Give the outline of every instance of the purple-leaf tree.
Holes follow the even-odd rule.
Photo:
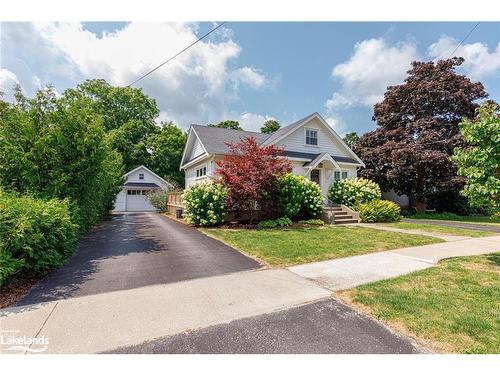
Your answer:
[[[360,176],[374,180],[385,190],[393,189],[400,194],[412,194],[416,199],[416,212],[424,212],[426,196],[433,193],[447,191],[459,191],[464,183],[464,178],[457,176],[457,167],[450,159],[454,148],[464,144],[458,125],[464,118],[473,118],[478,105],[476,101],[488,97],[483,85],[455,72],[455,68],[463,63],[464,59],[455,57],[450,59],[433,62],[414,62],[403,84],[388,87],[382,102],[375,105],[373,120],[377,122],[378,128],[372,132],[366,133],[354,147],[355,151],[366,162],[366,167],[360,172]]]

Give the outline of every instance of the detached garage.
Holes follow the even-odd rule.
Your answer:
[[[147,195],[151,190],[167,190],[170,188],[170,184],[159,176],[144,166],[140,166],[124,175],[124,184],[122,189],[116,197],[114,210],[115,212],[140,211],[155,211],[157,210],[150,202]]]

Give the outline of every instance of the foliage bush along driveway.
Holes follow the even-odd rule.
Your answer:
[[[223,222],[227,213],[225,206],[227,195],[227,189],[220,184],[215,182],[201,182],[191,186],[184,193],[182,197],[184,204],[184,217],[188,223],[197,225],[210,226],[218,225]]]
[[[500,310],[500,253],[484,256],[457,258],[443,261],[434,267],[393,279],[373,283],[340,293],[343,297],[368,310],[376,317],[386,321],[431,345],[434,349],[446,352],[465,353],[500,353],[500,322],[498,314]]]
[[[460,228],[447,227],[438,225],[408,222],[400,222],[396,223],[387,223],[379,224],[384,226],[393,227],[402,229],[415,230],[427,232],[431,232],[443,234],[474,237],[481,237],[497,235],[497,232],[483,231],[470,229]]]
[[[42,274],[62,264],[66,258],[72,251],[77,239],[77,225],[72,222],[69,202],[55,199],[46,201],[25,196],[3,193],[0,189],[0,286],[4,285],[20,274],[30,276]]]
[[[416,235],[412,235],[383,231],[369,228],[332,226],[319,227],[279,229],[261,229],[257,230],[239,229],[200,229],[205,233],[218,239],[246,253],[261,259],[271,265],[278,266],[287,266],[295,264],[319,261],[405,247],[416,246],[442,242],[438,239]]]

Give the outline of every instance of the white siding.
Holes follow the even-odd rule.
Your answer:
[[[125,211],[126,209],[126,194],[127,194],[125,189],[122,189],[117,195],[115,201],[114,210],[119,211]]]
[[[191,152],[191,153],[188,160],[191,160],[195,158],[204,153],[204,150],[202,145],[198,139],[196,138],[193,145]]]
[[[185,169],[185,186],[186,190],[190,186],[196,183],[207,180],[212,175],[211,168],[211,159],[206,159],[189,167]],[[203,167],[206,166],[207,168],[207,175],[204,177],[196,177],[196,170]]]
[[[128,175],[125,179],[124,184],[128,182],[154,183],[163,189],[168,189],[168,185],[162,180],[151,173],[146,169],[141,167],[136,170]],[[127,187],[123,187],[123,188],[117,195],[115,199],[114,211],[126,211],[130,209],[128,206]],[[142,189],[138,187],[136,188],[132,187],[129,189],[144,190],[149,190],[146,188]],[[144,175],[143,180],[139,179],[140,174]],[[141,196],[141,199],[147,199],[146,196]],[[154,209],[152,206],[149,208]]]
[[[317,154],[325,152],[332,155],[350,157],[352,158],[352,155],[346,151],[342,145],[334,137],[323,125],[318,119],[314,118],[310,120],[310,122],[300,127],[289,135],[277,143],[276,146],[283,147],[288,151],[293,151]],[[314,129],[318,131],[318,146],[305,145],[305,128]]]
[[[137,182],[150,183],[154,183],[161,187],[161,188],[166,189],[167,185],[160,179],[155,176],[145,169],[144,168],[140,168],[127,176],[125,183],[128,182]],[[142,180],[139,179],[139,176],[142,172],[144,175],[144,179]]]
[[[402,207],[409,207],[410,203],[409,197],[406,195],[399,195],[393,190],[389,190],[391,191],[383,192],[382,194],[383,198],[394,202],[397,204]]]
[[[323,168],[319,168],[321,169],[321,186],[323,194],[326,197],[328,193],[329,186],[333,183],[334,173],[337,169],[329,163],[323,162]],[[304,161],[298,161],[292,160],[292,173],[298,175],[304,176],[309,179],[308,173],[309,169],[303,167]],[[357,170],[355,166],[352,166],[343,164],[339,164],[342,172],[347,172],[347,178],[353,178],[357,177]]]

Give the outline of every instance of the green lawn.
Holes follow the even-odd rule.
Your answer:
[[[461,236],[480,237],[496,235],[498,234],[496,232],[488,231],[481,231],[469,229],[461,228],[456,228],[441,226],[437,224],[436,225],[430,224],[407,222],[399,222],[395,223],[384,223],[376,224],[382,226],[393,227],[403,229],[425,231],[425,232],[445,234]]]
[[[461,216],[451,213],[426,213],[424,214],[415,214],[410,216],[406,216],[406,218],[411,219],[417,219],[440,220],[445,220],[461,222],[470,223],[477,223],[493,225],[500,225],[500,219],[494,218],[487,216]]]
[[[438,351],[458,353],[500,353],[500,253],[490,255],[452,259],[444,261],[434,267],[397,278],[373,283],[340,293],[340,296],[373,315],[406,332],[411,334]]]
[[[392,249],[442,242],[438,239],[424,236],[403,234],[367,228],[355,227],[338,227],[326,226],[324,227],[281,229],[254,230],[248,229],[200,229],[206,234],[214,237],[248,254],[261,259],[270,265],[279,266],[284,266],[344,257]]]

